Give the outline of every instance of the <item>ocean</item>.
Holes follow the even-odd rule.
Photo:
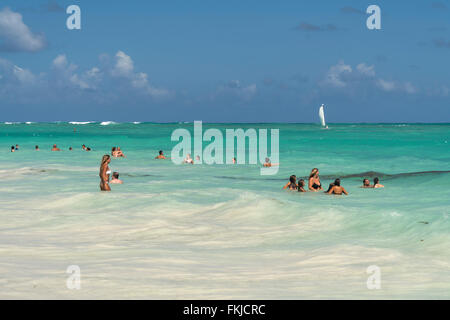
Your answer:
[[[193,123],[123,123],[105,122],[75,123],[60,122],[56,123],[0,123],[0,298],[51,299],[381,299],[450,298],[450,124],[332,124],[325,130],[314,124],[203,124],[204,129],[279,129],[279,171],[275,176],[260,175],[261,165],[178,165],[169,160],[155,160],[158,151],[163,149],[168,157],[176,142],[171,141],[171,133],[178,128],[193,129]],[[332,196],[321,193],[304,193],[282,190],[291,174],[306,178],[314,167],[319,168],[323,187],[339,177],[349,196]],[[127,157],[111,160],[110,169],[119,173],[124,185],[113,185],[110,193],[100,193],[98,172],[102,155],[110,153],[112,146],[120,146]],[[67,287],[67,268],[73,264],[80,268],[80,290],[72,290]],[[379,177],[385,189],[361,189],[362,179]],[[378,269],[379,287],[369,289],[367,281],[373,274],[366,272],[371,265]],[[11,153],[10,147],[20,144],[19,152]],[[63,152],[49,152],[55,143]],[[82,151],[81,144],[92,148],[91,152]],[[33,150],[39,144],[40,151]]]

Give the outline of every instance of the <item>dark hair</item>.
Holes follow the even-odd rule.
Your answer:
[[[36,144],[35,149],[38,149],[40,147],[37,145]]]
[[[339,178],[335,180],[334,185],[336,186],[340,186],[340,179]]]
[[[304,187],[305,186],[305,182],[304,179],[299,179],[298,182],[298,186],[300,187]]]
[[[11,146],[11,150],[14,150],[16,148],[13,146]]]
[[[159,154],[162,155],[163,153],[162,149],[161,151],[160,149]]]
[[[364,186],[366,181],[370,183],[369,179],[365,178],[364,180],[363,178],[363,184]]]
[[[116,151],[116,147],[112,147],[112,152],[115,151]]]
[[[112,176],[117,179],[119,178],[119,173],[117,172],[113,172]]]
[[[291,183],[297,184],[296,183],[296,176],[295,175],[291,175],[289,179]]]
[[[90,151],[91,151],[91,148],[89,147],[85,150]]]
[[[329,186],[328,190],[325,192],[327,193],[336,185],[333,183],[332,182]]]
[[[377,177],[375,178],[374,179],[374,184],[378,184],[379,180],[379,178]]]

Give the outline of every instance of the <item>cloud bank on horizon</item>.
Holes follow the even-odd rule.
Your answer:
[[[208,36],[222,35],[219,40],[191,38],[192,47],[186,39],[180,39],[180,47],[165,38],[167,31],[154,31],[154,38],[139,30],[130,20],[125,33],[116,32],[111,38],[102,27],[97,31],[91,29],[75,36],[66,30],[53,31],[50,23],[46,27],[46,20],[54,21],[54,16],[39,20],[43,13],[65,16],[64,8],[56,2],[47,1],[36,5],[42,10],[25,15],[9,6],[0,9],[0,95],[2,110],[2,121],[88,120],[110,118],[112,111],[114,120],[174,121],[189,120],[249,122],[269,122],[273,121],[306,122],[316,121],[316,108],[323,102],[330,108],[328,118],[337,122],[450,122],[450,85],[445,76],[422,70],[418,65],[439,62],[450,41],[445,38],[445,27],[434,28],[434,38],[426,41],[410,36],[402,36],[405,41],[415,42],[415,50],[425,52],[427,60],[410,59],[387,54],[385,47],[398,46],[398,39],[392,39],[387,30],[371,34],[361,26],[362,39],[371,37],[366,45],[374,44],[368,48],[362,46],[354,50],[347,46],[350,36],[346,26],[339,26],[335,20],[317,23],[313,13],[301,15],[288,27],[276,31],[283,36],[283,43],[273,34],[273,45],[244,21],[238,21],[238,28],[218,25],[206,18],[198,23],[207,29],[209,22],[216,30]],[[340,16],[351,16],[364,22],[365,16],[364,10],[351,6],[336,7],[335,19]],[[445,3],[433,1],[429,10],[448,11]],[[94,14],[98,8],[86,5]],[[182,47],[184,51],[171,51],[170,49]],[[203,38],[205,31],[201,29],[198,38]],[[336,43],[336,38],[341,38],[344,44]],[[396,28],[387,23],[386,29]],[[443,73],[447,65],[440,65]],[[164,24],[162,19],[153,23]],[[95,37],[101,37],[98,45]]]

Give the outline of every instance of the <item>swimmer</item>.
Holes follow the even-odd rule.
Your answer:
[[[122,151],[121,151],[120,147],[117,147],[117,156],[115,157],[121,157],[126,158],[126,157]]]
[[[17,151],[19,151],[19,146],[20,145],[16,144],[15,149]]]
[[[383,185],[379,183],[379,179],[380,178],[376,177],[373,182],[374,182],[373,188],[384,188],[384,185]]]
[[[111,161],[111,159],[110,155],[104,155],[101,162],[99,174],[100,180],[100,190],[103,191],[111,191],[111,189],[109,185],[109,180],[111,172],[108,165]]]
[[[184,159],[184,163],[193,164],[194,164],[194,162],[192,158],[191,159],[191,154],[187,154],[186,158]]]
[[[196,161],[200,161],[200,156],[198,154],[196,157]]]
[[[372,188],[372,185],[371,187],[369,179],[364,179],[363,182],[363,186],[362,184],[361,188]]]
[[[69,151],[72,151],[73,150],[72,147],[69,147]]]
[[[303,188],[305,187],[305,183],[304,179],[299,179],[298,182],[298,192],[308,192]]]
[[[232,159],[232,163],[235,164],[237,163],[237,161],[235,157]]]
[[[296,180],[297,180],[295,175],[291,175],[289,179],[289,181],[283,188],[283,189],[296,190],[298,186],[297,185]]]
[[[161,151],[160,149],[158,156],[155,157],[155,159],[167,159],[163,153],[162,149]]]
[[[330,183],[329,186],[328,190],[324,192],[327,193],[334,187],[334,183]]]
[[[82,148],[82,149],[86,151],[86,147],[83,143]]]
[[[11,152],[15,152],[15,147],[13,146],[11,146]]]
[[[35,151],[40,151],[39,147],[37,144],[35,147]]]
[[[340,185],[340,179],[336,179],[332,188],[326,193],[330,194],[341,195],[343,194],[348,195],[348,192],[341,186]]]
[[[62,151],[56,146],[58,145],[54,144],[52,149],[50,150],[53,151]]]
[[[321,185],[319,174],[319,170],[316,168],[314,168],[311,172],[309,177],[309,181],[308,188],[309,190],[317,192],[318,191],[323,190],[323,189]]]
[[[88,151],[91,151],[91,149],[92,148],[88,147],[87,146],[86,151],[90,152]]]
[[[117,157],[117,148],[116,147],[112,147],[111,154],[111,156],[116,157]]]
[[[110,184],[123,184],[123,181],[119,179],[119,173],[117,172],[113,172],[111,182],[110,180]]]
[[[270,167],[280,165],[277,163],[271,163],[271,162],[270,158],[266,157],[265,160],[265,164],[264,162],[263,167]]]

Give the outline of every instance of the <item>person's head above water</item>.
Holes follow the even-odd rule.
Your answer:
[[[299,179],[298,182],[298,186],[300,187],[304,187],[305,186],[305,182],[304,179]]]
[[[159,155],[163,155],[163,150],[160,150],[159,153]]]
[[[39,146],[37,144],[35,147],[35,150],[39,150]]]
[[[340,179],[339,178],[335,180],[334,185],[336,186],[340,186]]]
[[[113,172],[112,177],[115,179],[119,179],[119,173],[117,172]]]
[[[11,146],[11,151],[15,151],[15,147],[13,146]]]
[[[318,168],[314,168],[314,170],[313,168],[310,174],[310,178],[315,177],[317,174],[318,176],[319,170]]]
[[[295,184],[296,184],[296,179],[297,181],[296,176],[297,175],[291,175],[289,179],[290,183]]]
[[[363,182],[363,186],[369,186],[370,184],[370,183],[369,179],[364,179]]]
[[[374,185],[378,184],[379,182],[379,178],[377,177],[375,177],[373,181],[374,181]]]

